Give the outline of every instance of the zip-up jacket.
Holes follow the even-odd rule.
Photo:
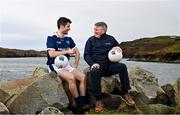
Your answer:
[[[107,34],[102,34],[100,38],[96,38],[95,36],[91,36],[87,41],[85,47],[84,54],[84,58],[86,62],[87,62],[89,66],[91,66],[96,63],[101,64],[106,64],[110,62],[108,58],[108,53],[113,47],[118,46],[119,46],[119,44],[114,37]]]

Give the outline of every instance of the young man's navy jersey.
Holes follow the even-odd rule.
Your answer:
[[[55,64],[54,63],[54,59],[56,58],[51,58],[48,53],[48,51],[49,49],[57,51],[62,51],[70,49],[75,48],[76,44],[74,42],[71,37],[68,37],[66,36],[62,38],[59,37],[55,34],[51,36],[48,36],[46,46],[47,44],[47,56],[48,60],[47,61],[47,65]],[[68,54],[65,55],[69,60],[70,56],[69,54]]]

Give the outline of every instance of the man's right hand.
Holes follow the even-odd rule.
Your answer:
[[[94,68],[98,68],[98,70],[101,66],[98,64],[96,63],[91,66],[91,70]]]

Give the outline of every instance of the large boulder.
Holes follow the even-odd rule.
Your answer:
[[[30,77],[27,78],[14,80],[15,81],[8,81],[10,82],[0,84],[0,88],[5,91],[9,93],[11,95],[18,94],[22,91],[33,82],[36,78]]]
[[[8,99],[10,96],[8,93],[1,89],[1,86],[0,88],[0,102],[5,103]]]
[[[175,99],[176,103],[180,105],[180,77],[178,78],[177,78],[173,84],[173,85],[175,92]]]
[[[5,105],[1,102],[0,103],[0,114],[9,114],[9,111]]]
[[[162,88],[158,85],[158,80],[153,73],[150,72],[139,67],[132,67],[134,68],[130,68],[129,71],[129,77],[131,82],[131,86],[133,86],[138,90],[136,91],[145,93],[145,95],[149,98],[155,98],[157,95],[158,90],[159,92],[163,92]]]
[[[68,98],[63,88],[62,82],[61,81],[53,71],[52,73],[48,74],[48,73],[43,75],[39,77],[23,90],[20,94],[15,96],[8,101],[7,104],[6,104],[11,113],[27,114],[35,114],[41,111],[45,108],[49,106],[54,106],[58,107],[58,109],[66,108],[67,107],[69,103]]]
[[[44,68],[40,67],[37,67],[39,68],[36,68],[31,77],[23,78],[25,79],[19,79],[12,81],[8,81],[10,82],[0,84],[0,89],[1,89],[7,92],[11,95],[22,93],[20,92],[22,91],[34,81],[39,77],[40,77],[48,73],[48,70]]]
[[[119,75],[117,74],[109,76],[103,76],[101,79],[101,89],[102,93],[110,93],[114,91],[115,88],[116,90],[116,88],[120,90],[121,90],[120,85]],[[91,77],[90,79],[91,75],[90,77],[90,72],[89,68],[86,68],[84,71],[84,72],[87,77],[87,87],[90,91],[91,89]]]
[[[168,84],[166,84],[160,87],[165,91],[165,92],[167,96],[168,97],[164,97],[164,99],[165,98],[167,98],[162,100],[168,101],[166,103],[166,105],[175,105],[176,104],[175,97],[175,91],[173,85],[172,86],[169,82]],[[162,96],[159,96],[157,96],[160,98],[161,97],[161,100],[163,98]]]

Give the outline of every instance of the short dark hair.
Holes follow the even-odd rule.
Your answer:
[[[106,31],[108,27],[106,23],[104,22],[98,22],[94,24],[96,25],[94,26],[100,26],[106,29]]]
[[[68,22],[71,23],[72,23],[71,20],[65,17],[60,17],[57,22],[57,26],[59,30],[60,26],[61,25],[65,26]]]

